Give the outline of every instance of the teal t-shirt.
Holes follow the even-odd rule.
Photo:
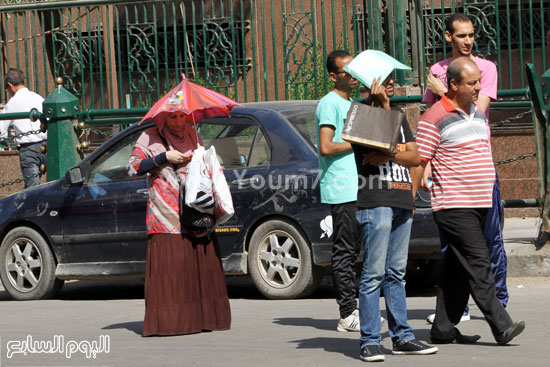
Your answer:
[[[328,204],[338,204],[355,201],[357,200],[358,179],[356,165],[353,150],[339,155],[329,156],[321,156],[319,139],[321,126],[326,125],[333,126],[335,130],[333,142],[344,142],[341,136],[347,114],[352,102],[341,97],[333,91],[322,98],[319,102],[316,112],[317,144],[318,149],[319,165],[321,172],[320,186],[321,196],[321,202]]]

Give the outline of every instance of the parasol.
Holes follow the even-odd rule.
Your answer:
[[[158,122],[163,114],[179,111],[183,111],[186,116],[185,120],[194,125],[202,119],[220,116],[229,116],[229,113],[234,106],[243,106],[227,97],[192,82],[182,74],[183,80],[174,88],[152,106],[140,123],[147,121]]]

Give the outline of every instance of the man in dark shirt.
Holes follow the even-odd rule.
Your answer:
[[[416,339],[407,321],[405,283],[404,278],[408,255],[408,249],[416,189],[412,183],[419,182],[419,178],[413,181],[409,168],[420,165],[420,158],[412,132],[405,118],[401,128],[401,138],[395,155],[389,155],[384,152],[353,144],[353,149],[358,170],[359,184],[356,215],[361,228],[364,259],[359,290],[361,359],[365,361],[382,361],[386,358],[380,350],[381,334],[379,299],[381,288],[385,296],[389,332],[393,345],[393,354],[432,354],[437,352],[439,348],[426,345]],[[382,82],[379,77],[372,82],[368,103],[376,107],[387,109],[391,108],[389,99],[394,93],[394,83],[391,75]],[[418,168],[413,173],[422,174]]]

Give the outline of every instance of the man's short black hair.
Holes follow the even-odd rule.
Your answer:
[[[4,83],[5,81],[6,87],[8,82],[14,86],[24,85],[25,81],[24,80],[23,74],[18,70],[14,69],[10,69],[6,75],[5,78]]]
[[[454,21],[465,22],[471,22],[473,26],[474,22],[473,19],[469,15],[461,13],[455,13],[448,17],[446,24],[446,31],[453,35],[455,30],[453,26]]]
[[[347,51],[343,50],[335,50],[329,54],[327,58],[326,65],[327,70],[329,73],[334,72],[334,73],[338,72],[338,69],[335,63],[336,58],[341,58],[349,56],[351,56]]]

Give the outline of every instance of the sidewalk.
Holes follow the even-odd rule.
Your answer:
[[[506,218],[504,226],[504,245],[508,260],[508,268],[507,277],[514,277],[550,276],[550,243],[545,244],[541,249],[537,250],[534,244],[538,231],[539,218]]]

